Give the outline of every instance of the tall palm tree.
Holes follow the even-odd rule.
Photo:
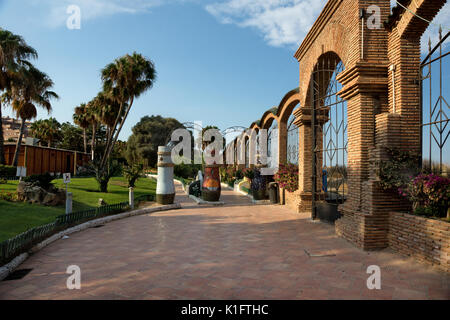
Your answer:
[[[52,80],[45,74],[30,64],[21,68],[18,72],[18,76],[11,81],[11,87],[3,95],[4,101],[11,105],[17,116],[21,118],[21,125],[19,135],[16,146],[15,154],[13,160],[13,166],[17,166],[22,140],[25,123],[26,120],[36,117],[37,112],[36,105],[41,106],[49,112],[52,110],[50,100],[59,96],[54,92],[49,90],[54,84]]]
[[[0,28],[0,94],[9,89],[11,80],[15,77],[17,72],[20,67],[29,64],[28,59],[37,58],[37,52],[25,42],[23,38],[8,31]],[[0,100],[0,164],[5,164],[4,149],[4,144],[3,129],[1,124],[2,118],[2,105]]]
[[[100,120],[99,121],[99,116],[100,112],[98,103],[94,99],[87,104],[86,113],[86,119],[92,128],[91,152],[91,160],[94,161],[95,159],[96,137],[96,134]]]
[[[83,133],[84,153],[87,153],[87,137],[86,132],[90,125],[90,124],[87,118],[87,105],[83,103],[79,106],[75,107],[75,112],[73,116],[74,123],[80,127],[83,131]]]
[[[99,120],[102,124],[106,126],[107,130],[106,141],[111,138],[112,131],[112,127],[114,126],[116,118],[118,117],[122,118],[124,114],[124,110],[123,108],[122,113],[119,117],[118,111],[119,113],[120,106],[116,101],[103,92],[100,92],[94,100],[98,111],[98,116]],[[127,104],[124,106],[127,107]]]
[[[156,78],[156,71],[153,62],[140,54],[135,52],[131,55],[128,54],[122,57],[117,59],[112,63],[106,66],[102,71],[102,76],[104,91],[108,97],[116,101],[119,107],[112,129],[111,135],[107,142],[104,154],[100,163],[100,167],[104,167],[107,162],[121,131],[131,109],[135,98],[137,98],[152,87]]]

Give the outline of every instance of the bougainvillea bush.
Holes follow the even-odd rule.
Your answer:
[[[298,166],[293,164],[281,164],[280,163],[278,172],[274,175],[274,181],[278,184],[280,188],[284,188],[285,189],[289,192],[293,192],[297,190],[298,188]]]
[[[450,199],[450,179],[436,174],[418,174],[408,185],[406,189],[399,188],[400,194],[408,198],[414,205],[414,210],[416,214],[440,217],[446,217]]]

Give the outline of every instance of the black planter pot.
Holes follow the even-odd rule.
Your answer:
[[[266,191],[265,189],[263,190],[252,190],[253,199],[256,200],[262,200],[266,199]]]

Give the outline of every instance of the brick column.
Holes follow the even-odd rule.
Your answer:
[[[285,164],[287,160],[287,123],[284,122],[279,119],[277,120],[278,124],[278,163],[281,164]]]
[[[311,106],[305,106],[294,111],[295,118],[294,123],[298,128],[299,132],[299,155],[298,153],[299,169],[298,210],[300,212],[310,212],[312,208],[311,199],[312,201],[312,155],[311,136],[312,132],[311,127]]]

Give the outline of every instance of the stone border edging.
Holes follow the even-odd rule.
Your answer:
[[[20,265],[32,254],[37,252],[54,242],[61,239],[65,236],[91,228],[100,225],[117,220],[119,220],[135,216],[157,212],[162,211],[166,211],[178,209],[182,209],[180,204],[172,204],[157,207],[147,208],[130,211],[89,221],[62,231],[49,237],[33,247],[29,251],[18,256],[8,263],[0,268],[0,281],[2,281]]]
[[[214,202],[208,201],[206,201],[193,195],[189,195],[189,198],[193,200],[199,205],[207,205],[218,206],[222,206],[226,203],[225,202],[221,201]]]

